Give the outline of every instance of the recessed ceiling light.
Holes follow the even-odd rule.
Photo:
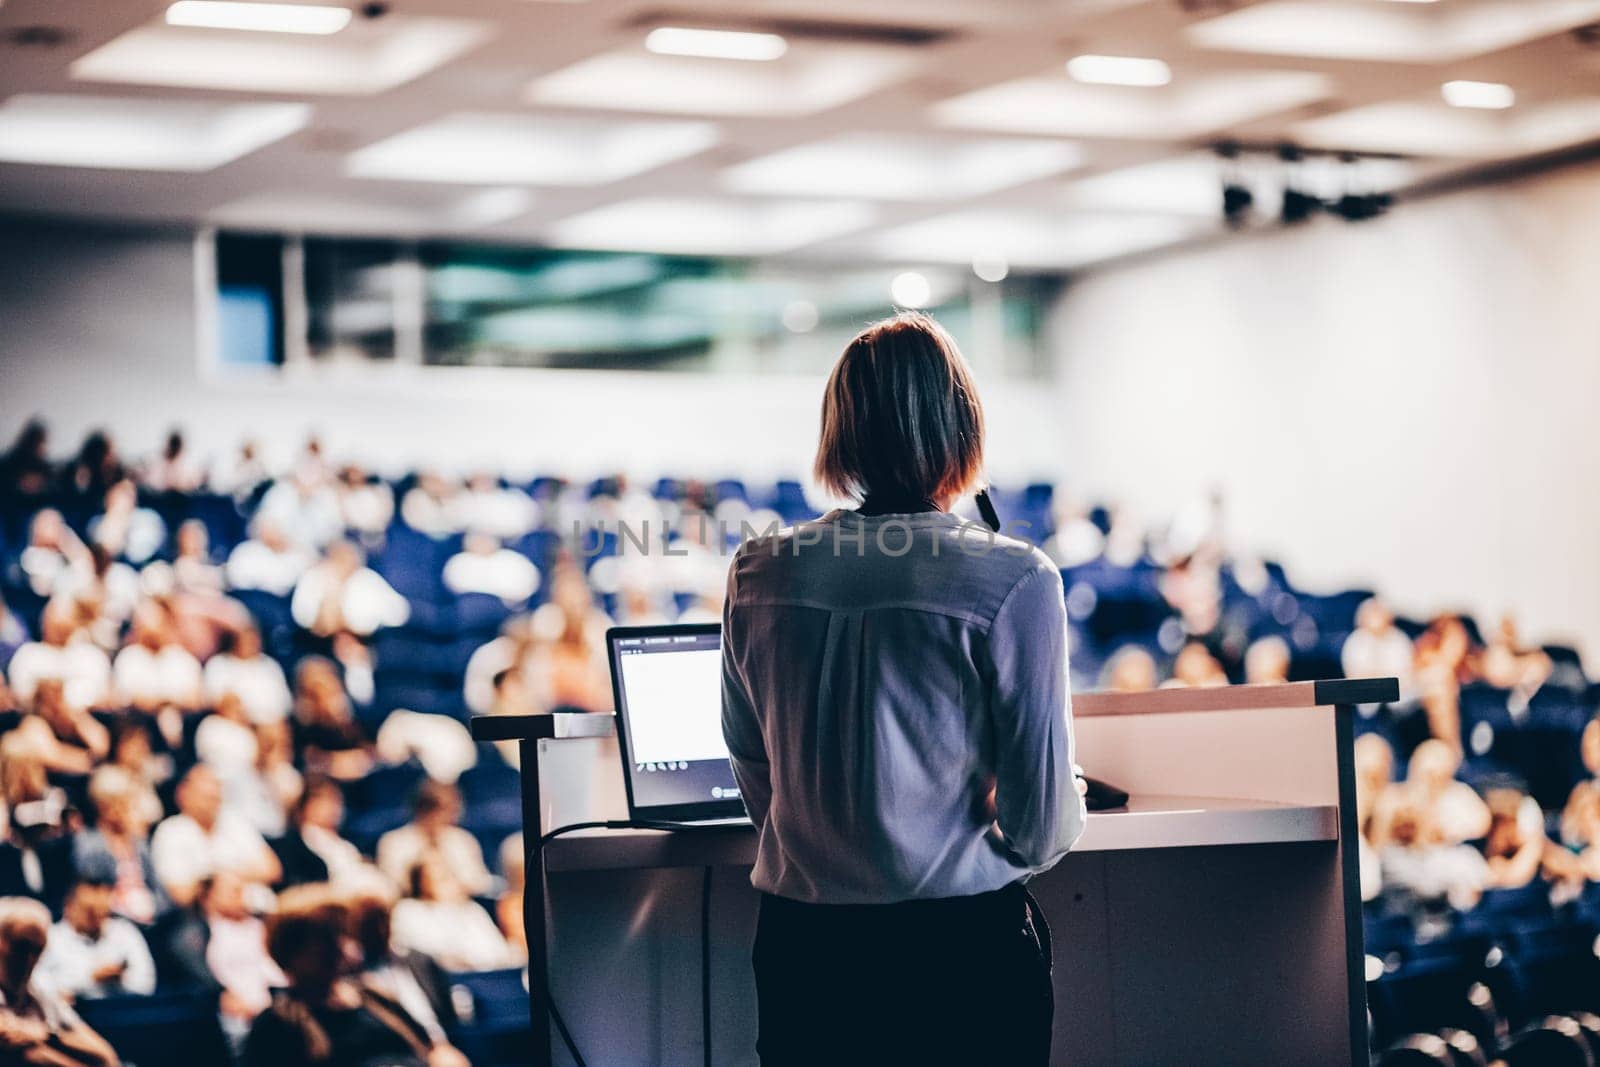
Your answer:
[[[1060,140],[983,138],[959,139],[898,134],[888,135],[855,133],[787,148],[737,165],[723,172],[722,184],[733,191],[761,195],[836,196],[921,201],[977,196],[1065,171],[1080,163],[1083,153],[1073,144]]]
[[[504,222],[527,212],[534,202],[533,194],[525,189],[517,187],[501,187],[487,189],[471,194],[453,206],[450,212],[451,220],[466,227],[479,227]]]
[[[1082,83],[1139,87],[1160,87],[1171,82],[1171,72],[1169,66],[1159,59],[1149,58],[1085,54],[1073,58],[1067,62],[1068,73],[1074,79]]]
[[[781,252],[861,229],[874,221],[875,213],[870,204],[852,201],[739,201],[707,198],[645,197],[605,205],[556,222],[546,232],[551,243],[560,247],[702,255],[763,255]]]
[[[765,33],[673,27],[660,27],[648,33],[645,44],[648,50],[657,54],[750,61],[771,61],[782,57],[788,49],[784,38],[775,34]]]
[[[464,112],[451,114],[354,151],[347,159],[346,172],[354,177],[493,185],[597,185],[630,177],[705,150],[719,141],[718,128],[708,123],[678,120],[606,119],[559,116]]]
[[[1445,101],[1454,107],[1494,110],[1503,110],[1515,105],[1515,93],[1510,84],[1464,80],[1454,80],[1442,84],[1441,92]]]
[[[168,24],[176,26],[316,35],[328,35],[336,33],[349,25],[352,12],[345,7],[258,2],[238,2],[234,0],[179,0],[167,9],[165,19]]]
[[[867,241],[872,253],[883,259],[928,263],[973,263],[981,256],[1003,256],[1008,265],[1042,269],[1070,269],[1092,262],[1172,244],[1215,228],[1215,220],[1122,214],[1112,215],[982,209],[957,212],[902,225]]]
[[[69,94],[17,94],[0,105],[0,161],[77,167],[200,172],[210,170],[302,129],[311,116],[311,107],[300,103],[228,103],[190,99],[123,98]]]
[[[931,286],[926,276],[916,271],[906,271],[895,276],[890,283],[891,300],[896,306],[914,309],[926,307],[930,301],[932,293]]]

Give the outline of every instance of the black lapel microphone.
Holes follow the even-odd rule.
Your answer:
[[[996,533],[1000,533],[1002,524],[990,496],[989,489],[985,487],[977,492],[973,498],[983,523]]]

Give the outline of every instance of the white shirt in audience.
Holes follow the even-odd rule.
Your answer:
[[[509,549],[501,548],[489,553],[463,552],[454,555],[445,565],[442,576],[445,586],[453,593],[481,593],[498,597],[509,604],[522,603],[532,596],[540,585],[540,575],[537,567],[525,557]]]
[[[219,871],[228,870],[249,871],[255,868],[267,846],[263,837],[249,821],[231,810],[223,809],[209,833],[191,817],[180,813],[163,820],[156,828],[151,839],[152,862],[158,879],[166,886],[189,886]]]
[[[319,826],[305,825],[300,830],[302,842],[325,863],[328,871],[328,882],[337,884],[343,882],[358,881],[363,878],[376,876],[358,849],[350,842]]]
[[[1490,873],[1486,859],[1472,845],[1458,845],[1423,847],[1388,846],[1380,853],[1383,884],[1387,887],[1405,888],[1423,899],[1448,899],[1456,908],[1471,908],[1488,882]]]
[[[343,532],[343,520],[337,496],[329,486],[321,485],[304,494],[295,479],[286,479],[275,484],[263,497],[256,513],[258,521],[264,519],[274,522],[295,544],[320,550]]]
[[[46,679],[61,679],[66,703],[77,710],[104,704],[108,699],[112,672],[109,657],[101,648],[81,635],[61,647],[40,642],[30,642],[20,647],[12,657],[7,672],[12,692],[24,706],[31,704],[39,682]]]
[[[258,590],[281,596],[288,596],[294,589],[296,584],[312,563],[312,557],[298,548],[289,548],[279,551],[259,541],[247,540],[234,548],[226,564],[226,572],[229,586],[236,589]]]
[[[260,919],[252,918],[237,920],[208,915],[209,936],[206,952],[207,968],[223,988],[241,1000],[252,1010],[259,1012],[270,1006],[273,986],[287,986],[287,980],[265,949],[265,927]]]
[[[469,659],[464,676],[464,699],[469,710],[475,714],[489,714],[494,704],[494,678],[503,671],[515,665],[516,653],[520,643],[512,638],[501,636],[493,639],[478,648]]]
[[[339,598],[339,613],[345,628],[358,635],[368,635],[380,628],[401,625],[409,618],[409,603],[372,569],[363,567],[346,579],[341,587],[335,588],[336,576],[331,566],[320,564],[306,572],[295,589],[291,604],[291,612],[297,624],[310,630],[317,621],[320,609],[326,597],[336,594]]]
[[[485,866],[480,845],[474,836],[460,827],[448,827],[443,830],[437,843],[430,843],[415,825],[409,824],[384,834],[379,840],[376,852],[377,865],[396,885],[406,886],[412,870],[428,851],[435,850],[441,855],[454,876],[468,893],[474,896],[486,895],[493,889],[494,879]]]
[[[1349,678],[1394,677],[1399,680],[1400,700],[1409,700],[1415,693],[1413,682],[1413,643],[1399,628],[1391,627],[1380,636],[1363,629],[1352,632],[1343,645],[1341,652],[1341,664],[1344,675]]]
[[[98,996],[113,992],[147,995],[155,992],[156,978],[153,961],[144,937],[130,921],[112,915],[106,920],[99,940],[91,940],[65,921],[58,921],[51,927],[45,951],[37,965],[35,980],[67,997]],[[120,979],[111,985],[95,981],[94,973],[102,967],[119,963],[125,965]]]
[[[265,655],[243,658],[227,653],[215,655],[204,665],[204,693],[213,702],[230,692],[238,697],[248,717],[255,723],[269,723],[283,720],[291,711],[293,698],[282,668],[276,661]]]
[[[113,672],[116,691],[123,700],[189,704],[202,693],[202,670],[199,662],[188,650],[177,644],[169,644],[157,651],[136,644],[127,646],[117,654]]]
[[[492,919],[482,906],[471,900],[455,902],[429,901],[408,898],[398,902],[392,913],[392,942],[398,948],[419,952],[430,957],[447,970],[492,970],[520,962]]]
[[[484,490],[465,490],[454,502],[454,521],[462,528],[480,531],[510,541],[525,534],[536,526],[539,516],[538,506],[525,492],[509,488],[495,488]]]

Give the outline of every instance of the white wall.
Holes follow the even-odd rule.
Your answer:
[[[643,477],[662,473],[766,479],[804,474],[815,442],[822,378],[464,368],[394,369],[394,373],[324,368],[304,379],[254,372],[223,374],[204,369],[197,353],[193,241],[190,236],[40,227],[0,221],[0,435],[9,438],[24,419],[38,412],[52,423],[57,448],[67,448],[91,426],[108,426],[131,454],[153,449],[173,423],[184,425],[199,453],[233,448],[244,435],[255,435],[272,452],[284,457],[314,428],[335,457],[356,455],[381,470],[402,470],[419,463],[586,476],[622,469]],[[1061,453],[1048,390],[994,380],[983,384],[992,422],[991,471],[999,479],[1049,477],[1058,472]]]
[[[1600,178],[1592,165],[1508,186],[1401,205],[1387,218],[1356,226],[1329,221],[1302,231],[1250,236],[1089,276],[1069,289],[1053,330],[1061,361],[1060,402],[1075,486],[1159,516],[1215,485],[1224,488],[1235,535],[1284,560],[1304,583],[1327,586],[1371,584],[1414,613],[1459,606],[1488,619],[1514,606],[1530,639],[1577,641],[1600,656]]]

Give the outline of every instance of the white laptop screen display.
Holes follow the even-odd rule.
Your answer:
[[[721,656],[719,634],[690,632],[616,637],[613,649],[623,723],[626,733],[628,767],[635,808],[652,808],[725,802],[738,797],[721,728]]]

